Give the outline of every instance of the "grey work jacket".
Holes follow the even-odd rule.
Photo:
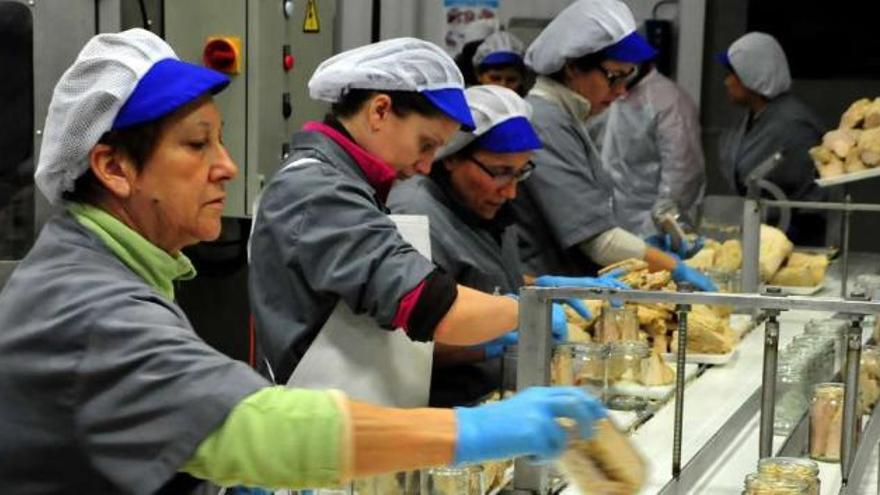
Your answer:
[[[578,245],[614,227],[612,188],[602,169],[600,157],[583,123],[577,121],[560,106],[539,96],[530,95],[527,99],[533,108],[532,124],[538,133],[544,146],[532,156],[536,167],[532,175],[519,186],[517,198],[513,201],[521,236],[520,251],[526,270],[533,274],[587,275],[596,269],[596,265],[579,251]]]
[[[734,130],[725,134],[721,144],[721,172],[730,187],[740,195],[745,194],[745,179],[754,168],[781,148],[785,153],[784,161],[765,178],[780,187],[791,200],[821,200],[823,195],[814,182],[817,174],[808,150],[821,142],[825,127],[817,116],[793,94],[785,93],[769,101],[762,113],[757,117],[749,129],[748,124],[749,117],[745,116]]]
[[[152,494],[168,483],[196,450],[201,441],[220,426],[236,403],[268,383],[244,364],[230,359],[207,345],[195,333],[183,312],[124,265],[96,236],[65,212],[48,221],[29,254],[22,260],[0,295],[0,467],[0,493],[31,494],[67,493],[122,494]]]
[[[332,139],[318,132],[301,132],[293,135],[291,157],[263,190],[255,218],[250,241],[249,295],[256,326],[259,366],[278,383],[285,383],[341,298],[357,314],[368,314],[389,331],[400,301],[436,268],[402,238],[383,203],[354,159]],[[315,160],[301,165],[287,166],[305,158]]]
[[[519,257],[517,232],[514,225],[504,225],[499,218],[495,223],[480,219],[449,195],[449,185],[442,179],[443,171],[434,170],[431,177],[417,176],[395,185],[389,196],[388,205],[392,213],[427,215],[429,219],[432,257],[435,263],[462,285],[485,292],[502,294],[517,293],[523,282],[523,273]],[[486,361],[433,368],[430,398],[431,406],[446,407],[468,405],[478,401],[501,386],[501,358]],[[512,213],[509,209],[498,214]],[[433,167],[443,167],[438,162]]]

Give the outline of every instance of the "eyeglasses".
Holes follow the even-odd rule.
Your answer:
[[[635,78],[638,72],[638,68],[634,67],[627,72],[623,73],[615,72],[599,64],[596,68],[601,72],[608,82],[609,86],[613,87],[620,84],[627,84]]]
[[[535,165],[532,161],[528,161],[523,167],[517,170],[509,166],[496,166],[495,170],[491,169],[472,155],[467,158],[474,163],[484,172],[499,184],[507,184],[514,180],[520,182],[528,178],[533,172]],[[504,171],[498,171],[499,167]]]

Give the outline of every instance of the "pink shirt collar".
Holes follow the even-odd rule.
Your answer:
[[[327,136],[343,148],[355,161],[365,175],[368,182],[376,191],[381,201],[385,202],[391,187],[396,177],[396,171],[386,163],[365,150],[342,133],[330,126],[321,122],[311,121],[302,126],[304,131],[318,132]]]

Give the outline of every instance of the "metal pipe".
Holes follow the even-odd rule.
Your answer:
[[[741,271],[742,277],[742,292],[747,293],[758,293],[759,281],[759,260],[761,215],[758,200],[753,198],[744,199],[742,226],[742,267]]]
[[[859,315],[852,315],[847,337],[848,345],[845,375],[844,404],[844,409],[841,440],[841,471],[843,483],[847,484],[854,454],[858,444],[857,436],[861,426],[855,422],[861,419],[857,410],[858,406],[860,356],[862,344],[862,332],[861,323],[863,318]]]
[[[796,208],[808,210],[843,211],[880,212],[880,204],[851,203],[849,202],[823,202],[801,201],[777,200],[761,199],[761,206],[770,206]]]
[[[676,361],[676,374],[675,397],[672,473],[673,478],[678,478],[681,473],[681,458],[683,427],[683,413],[684,393],[686,366],[686,357],[688,326],[688,314],[691,309],[690,304],[679,304],[676,308],[678,320],[678,341]]]
[[[847,210],[844,214],[844,218],[842,224],[842,248],[843,252],[842,263],[841,292],[841,298],[846,298],[847,296],[849,260],[849,246],[850,230],[851,212]],[[845,203],[850,203],[851,199],[851,195],[847,193],[845,197]]]
[[[540,297],[540,291],[525,289],[520,292],[519,303],[519,340],[517,348],[517,372],[516,379],[517,391],[533,386],[547,385],[550,381],[550,365],[553,342],[551,332],[551,301]],[[516,493],[546,493],[548,486],[548,479],[546,467],[531,462],[526,458],[520,457],[515,462],[513,486]]]
[[[550,288],[524,287],[522,291],[534,291],[541,300],[547,300],[571,298],[613,300],[632,302],[644,302],[678,304],[722,305],[743,308],[754,308],[788,310],[803,310],[837,312],[857,314],[871,314],[880,313],[880,302],[833,298],[820,298],[790,295],[743,294],[696,292],[678,292],[612,289],[608,288],[588,288],[562,287]]]
[[[777,368],[779,331],[778,310],[768,310],[764,312],[767,316],[765,323],[763,364],[760,425],[759,434],[759,458],[772,457],[775,404],[775,395]]]

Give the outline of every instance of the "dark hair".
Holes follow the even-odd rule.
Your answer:
[[[517,71],[522,75],[525,76],[526,70],[524,63],[520,61],[521,62],[514,62],[498,64],[493,64],[489,65],[485,64],[482,64],[476,67],[475,71],[478,77],[483,73],[489,70],[503,70],[511,68]]]
[[[385,91],[358,89],[350,89],[338,102],[332,103],[331,112],[334,117],[345,118],[356,114],[371,97],[377,94],[386,94],[392,99],[392,112],[401,117],[405,117],[413,113],[429,118],[445,116],[443,112],[420,93],[413,91]]]
[[[150,157],[154,151],[159,139],[161,129],[167,118],[163,117],[149,122],[118,130],[111,130],[102,135],[97,144],[108,145],[129,157],[133,162],[137,170],[141,170],[144,164]],[[103,193],[103,186],[94,175],[90,168],[75,181],[73,191],[65,191],[62,196],[64,200],[95,204]]]
[[[455,62],[463,76],[466,86],[470,86],[478,84],[476,71],[472,61],[477,49],[484,40],[483,39],[479,39],[467,43],[462,47],[462,51],[454,58]]]
[[[550,78],[558,82],[563,84],[566,82],[565,73],[565,68],[568,66],[572,67],[580,72],[588,72],[598,67],[602,61],[606,60],[607,56],[601,51],[599,52],[587,54],[575,59],[568,59],[561,69],[549,75]]]

